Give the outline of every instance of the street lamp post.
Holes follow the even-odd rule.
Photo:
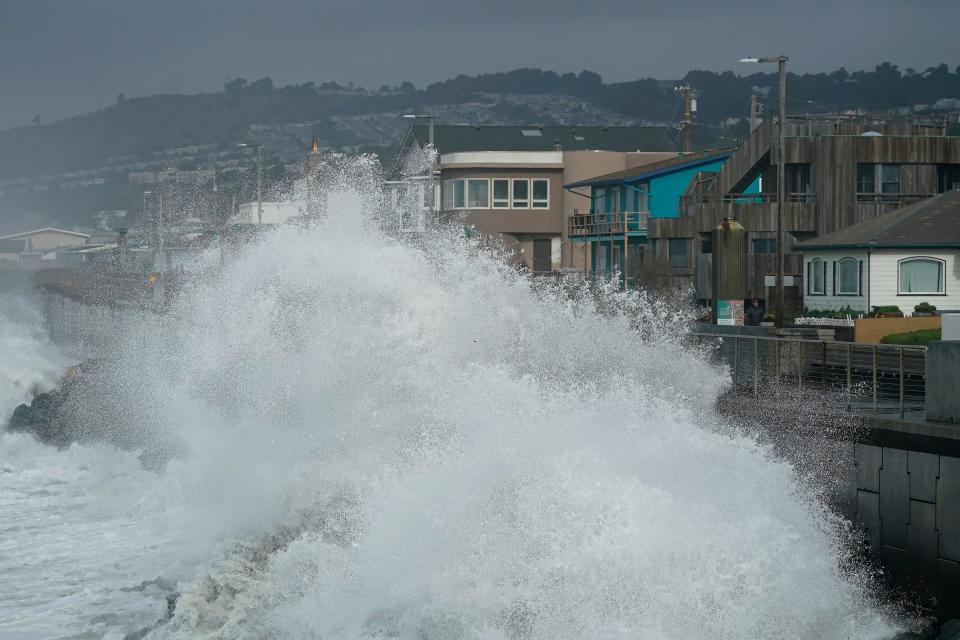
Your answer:
[[[777,327],[783,327],[784,323],[785,304],[784,297],[784,241],[785,237],[784,222],[785,190],[785,146],[786,100],[785,96],[786,84],[786,63],[789,58],[783,55],[764,57],[751,57],[740,59],[744,63],[777,63],[779,74],[779,107],[778,130],[777,175],[777,236],[776,303],[775,314]]]
[[[257,220],[258,224],[262,224],[262,157],[261,159],[262,144],[256,143],[242,143],[237,146],[245,148],[256,148],[257,156],[257,175],[256,179],[257,199]]]

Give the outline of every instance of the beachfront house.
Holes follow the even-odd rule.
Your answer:
[[[867,313],[874,307],[896,306],[908,316],[919,302],[928,302],[940,311],[960,311],[960,191],[953,190],[797,245],[796,250],[802,252],[804,274],[803,299],[805,307],[812,310],[835,310],[849,307],[852,311]]]
[[[565,189],[588,199],[588,212],[571,217],[568,222],[568,234],[572,241],[585,245],[583,270],[589,274],[602,277],[614,272],[624,274],[628,283],[633,282],[643,268],[656,258],[674,275],[690,277],[693,268],[691,239],[684,237],[672,238],[664,237],[651,241],[651,229],[664,220],[675,219],[680,215],[679,202],[689,185],[700,172],[717,172],[731,155],[732,150],[712,150],[684,154],[662,161],[566,184]]]
[[[582,269],[581,245],[571,244],[566,221],[589,208],[585,196],[565,190],[562,185],[594,176],[656,162],[677,156],[678,148],[668,128],[660,126],[506,126],[436,125],[433,134],[438,157],[432,178],[424,169],[415,178],[403,177],[412,170],[404,165],[429,143],[430,127],[417,125],[409,128],[386,184],[388,208],[396,215],[399,231],[421,231],[427,220],[458,221],[481,237],[503,244],[532,273],[548,273],[570,268]]]

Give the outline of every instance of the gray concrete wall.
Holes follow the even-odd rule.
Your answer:
[[[926,359],[926,404],[927,418],[936,422],[960,423],[960,342],[935,341],[928,344]]]
[[[861,444],[855,446],[856,473],[855,478],[855,520],[864,533],[873,555],[882,563],[886,571],[896,582],[935,596],[938,602],[938,612],[942,618],[960,617],[960,459],[928,453]]]

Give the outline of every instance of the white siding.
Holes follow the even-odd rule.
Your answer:
[[[926,301],[937,307],[938,311],[960,311],[960,252],[953,250],[937,250],[927,251],[920,249],[911,250],[876,250],[871,253],[870,285],[871,291],[870,306],[898,305],[905,314],[912,313],[915,305],[921,302]],[[945,260],[945,295],[898,295],[898,262],[903,259],[913,257],[930,257]]]
[[[848,306],[857,311],[869,312],[868,299],[871,288],[870,279],[870,265],[866,251],[860,250],[839,251],[809,251],[804,254],[803,289],[804,306],[812,310],[837,310]],[[844,258],[852,258],[858,261],[862,269],[860,281],[860,295],[839,295],[836,291],[838,276],[834,277],[838,262]],[[826,282],[823,295],[810,294],[811,288],[808,276],[811,272],[810,263],[817,258],[825,261]],[[869,304],[877,304],[871,301]]]

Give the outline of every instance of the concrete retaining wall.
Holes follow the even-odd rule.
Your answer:
[[[856,471],[855,488],[855,519],[862,529],[875,557],[881,561],[889,575],[898,582],[937,597],[939,614],[943,618],[960,617],[960,459],[929,453],[858,444],[855,448]]]

